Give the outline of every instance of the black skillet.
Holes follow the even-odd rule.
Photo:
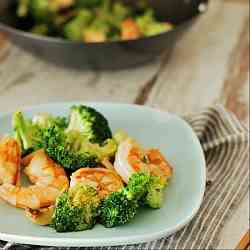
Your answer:
[[[125,41],[109,42],[94,44],[86,44],[78,42],[72,42],[59,38],[43,37],[19,30],[17,25],[11,17],[13,16],[12,7],[15,0],[0,0],[0,30],[8,34],[13,43],[21,47],[26,50],[55,63],[72,67],[76,67],[81,69],[88,68],[115,69],[133,67],[154,60],[163,54],[169,52],[181,34],[187,30],[197,18],[206,8],[208,0],[148,0],[150,5],[155,9],[158,16],[163,20],[169,21],[176,25],[175,29],[169,32],[154,36],[131,41]],[[126,0],[132,4],[137,0]]]

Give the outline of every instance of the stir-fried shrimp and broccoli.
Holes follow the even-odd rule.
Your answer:
[[[121,0],[17,0],[16,14],[20,21],[27,20],[33,24],[28,31],[37,34],[47,36],[62,37],[71,41],[81,41],[87,43],[112,41],[121,40],[131,40],[159,34],[173,29],[173,25],[168,22],[159,21],[155,14],[154,10],[148,7],[144,3],[132,8],[132,7]]]
[[[23,209],[26,216],[35,224],[51,226],[58,232],[73,232],[91,229],[98,223],[108,228],[121,226],[130,222],[135,218],[141,207],[146,207],[157,209],[162,207],[164,200],[164,191],[173,174],[173,169],[161,152],[157,149],[144,149],[136,141],[123,131],[113,134],[108,121],[100,112],[93,108],[81,105],[71,107],[69,117],[59,117],[46,113],[37,114],[30,118],[20,111],[14,113],[12,123],[12,134],[0,138],[0,199],[12,206]],[[21,178],[24,174],[29,181],[30,185],[22,185]],[[63,9],[72,1],[63,1]]]

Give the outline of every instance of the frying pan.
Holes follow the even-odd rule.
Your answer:
[[[152,61],[164,54],[170,52],[177,40],[192,24],[203,11],[209,0],[148,0],[150,6],[154,8],[158,16],[162,19],[173,23],[176,27],[171,31],[150,37],[142,38],[136,40],[126,41],[118,41],[99,43],[85,43],[68,41],[61,38],[44,37],[19,30],[16,23],[10,17],[14,15],[11,10],[15,0],[0,0],[0,31],[5,32],[14,44],[51,62],[62,65],[82,69],[89,68],[112,69],[116,69],[132,67]],[[128,4],[134,5],[135,0],[127,0]]]

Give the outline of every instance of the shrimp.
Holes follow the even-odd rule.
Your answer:
[[[9,137],[4,137],[1,139],[0,137],[0,185],[3,184],[7,184],[18,185],[19,179],[20,168],[21,156],[21,149],[17,141],[16,140]]]
[[[64,190],[68,188],[69,184],[69,182],[66,174],[64,168],[57,164],[50,158],[48,157],[44,151],[45,150],[40,150],[25,157],[22,161],[22,164],[27,167],[25,167],[24,172],[28,177],[31,183],[35,184],[39,186],[46,186],[53,187],[59,190]]]
[[[71,179],[70,186],[72,187],[74,186],[78,183],[83,183],[91,186],[95,188],[97,191],[100,197],[103,198],[107,196],[107,195],[111,193],[119,190],[123,187],[123,183],[121,179],[117,174],[115,171],[110,170],[103,168],[81,168],[72,174]]]
[[[6,202],[16,207],[25,209],[28,208],[36,210],[37,209],[48,207],[54,204],[57,197],[62,191],[68,188],[69,182],[65,172],[63,168],[58,165],[45,154],[44,150],[40,150],[35,152],[23,159],[22,163],[27,166],[25,167],[24,172],[28,177],[30,182],[34,184],[28,187],[16,186],[12,184],[3,184],[0,188],[0,197]]]
[[[165,177],[166,179],[166,180],[172,177],[173,173],[173,169],[165,158],[162,154],[158,149],[151,149],[146,151],[146,157],[147,157],[150,164],[148,165],[149,169],[152,174],[157,176],[161,175]]]
[[[125,183],[128,183],[130,177],[134,173],[141,171],[145,171],[160,177],[165,181],[171,177],[173,173],[173,169],[158,149],[143,150],[133,139],[128,138],[119,145],[117,153],[115,159],[114,167],[117,172],[121,177]]]
[[[129,40],[138,39],[141,35],[140,30],[137,24],[133,19],[129,18],[122,22],[122,40]]]

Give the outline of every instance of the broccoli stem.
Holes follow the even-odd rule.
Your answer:
[[[16,112],[13,116],[12,126],[13,126],[14,131],[14,135],[21,145],[23,150],[25,151],[31,148],[32,146],[32,141],[30,137],[29,138],[29,133],[26,122],[23,116],[22,112]]]

